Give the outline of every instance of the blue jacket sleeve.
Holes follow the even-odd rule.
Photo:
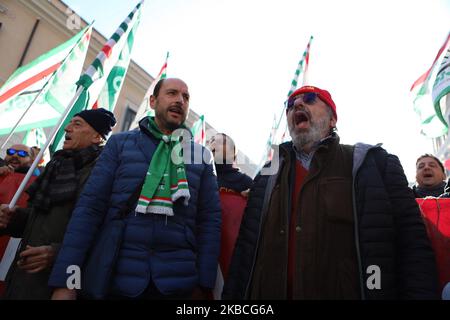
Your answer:
[[[199,285],[206,288],[214,288],[218,265],[218,259],[220,251],[221,223],[221,211],[220,200],[218,190],[217,181],[211,159],[211,162],[207,163],[201,177],[200,185],[200,189],[198,201],[198,210],[196,222],[197,224],[197,232],[198,254],[197,264],[199,272]]]

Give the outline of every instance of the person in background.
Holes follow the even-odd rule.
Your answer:
[[[218,133],[212,137],[209,143],[209,147],[214,156],[215,168],[216,168],[219,190],[230,190],[241,194],[247,196],[253,182],[252,178],[240,171],[236,163],[237,149],[234,142],[230,137],[223,133]]]
[[[32,163],[31,150],[28,146],[21,144],[15,144],[6,150],[5,161],[0,166],[0,204],[10,203],[26,175]],[[6,252],[10,239],[9,235],[0,235],[0,262]],[[17,201],[16,205],[23,208],[27,206],[28,196],[24,191]],[[5,293],[5,282],[0,280],[0,298]],[[38,175],[39,174],[34,174],[26,184],[25,188],[27,188],[34,182]]]
[[[440,160],[434,156],[430,154],[424,154],[417,159],[416,164],[416,185],[412,188],[416,198],[424,198],[430,196],[434,197],[438,197],[442,195],[445,191],[446,180],[446,176],[444,167]]]
[[[44,170],[45,166],[45,161],[44,157],[45,157],[45,152],[44,155],[39,161],[37,166],[36,169],[39,174]],[[35,159],[38,155],[41,149],[37,146],[33,146],[32,148],[31,146],[31,151],[32,161],[34,162]]]
[[[60,248],[66,228],[76,202],[90,173],[102,150],[102,146],[116,121],[112,113],[102,108],[92,110],[85,110],[75,114],[65,129],[65,138],[62,150],[55,152],[51,160],[46,166],[43,172],[38,178],[27,190],[29,197],[28,207],[24,208],[15,207],[11,211],[5,202],[0,206],[0,232],[23,239],[6,279],[7,285],[5,299],[18,300],[31,300],[50,299],[53,290],[47,284],[52,266]]]
[[[208,145],[214,156],[215,168],[216,168],[222,215],[221,238],[221,247],[219,259],[220,272],[214,292],[214,298],[219,299],[223,286],[223,281],[226,280],[229,265],[244,211],[247,201],[248,194],[253,182],[252,178],[239,170],[236,163],[237,149],[232,139],[224,133],[218,133],[210,139]]]
[[[31,149],[27,146],[22,144],[15,144],[6,150],[5,164],[0,167],[0,203],[9,203],[13,197],[22,182],[23,179],[27,173],[32,163]],[[18,205],[24,207],[26,204],[28,197],[26,194],[22,194],[18,201]],[[39,174],[34,174],[26,186],[29,186]]]

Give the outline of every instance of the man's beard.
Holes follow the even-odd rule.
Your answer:
[[[311,124],[310,128],[306,130],[302,131],[296,131],[294,127],[289,123],[289,130],[293,143],[297,150],[303,150],[305,146],[319,142],[322,139],[326,137],[326,133],[328,128],[328,124],[331,119],[322,119],[317,121],[310,120]]]
[[[181,127],[181,126],[184,122],[186,118],[183,114],[184,120],[180,122],[182,123],[172,122],[169,120],[168,111],[169,110],[160,111],[162,110],[155,110],[155,118],[158,118],[162,125],[164,125],[164,129],[172,131],[174,131],[179,128]]]

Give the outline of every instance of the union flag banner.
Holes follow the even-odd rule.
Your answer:
[[[235,244],[238,236],[241,222],[247,202],[247,198],[243,196],[239,193],[221,188],[219,193],[220,197],[222,212],[221,246],[219,261],[219,265],[215,288],[213,294],[215,300],[220,300],[224,282],[227,276],[229,267],[234,249]]]
[[[450,199],[446,198],[417,198],[416,200],[419,205],[433,250],[434,250],[438,269],[439,281],[441,292],[446,284],[450,282]]]

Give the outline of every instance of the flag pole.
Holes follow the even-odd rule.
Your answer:
[[[4,149],[4,148],[11,138],[15,132],[20,123],[29,111],[33,105],[41,95],[44,90],[50,82],[55,76],[57,74],[58,70],[66,59],[68,58],[73,51],[75,47],[75,44],[73,47],[67,54],[62,61],[58,67],[58,69],[53,72],[53,73],[46,82],[45,84],[30,104],[19,119],[11,130],[8,136],[1,146],[0,151]],[[93,24],[93,22],[87,26],[84,33],[80,38],[78,41],[80,41],[89,29]]]
[[[54,139],[61,126],[71,110],[73,106],[84,89],[84,87],[80,86],[77,91],[75,95],[70,102],[50,135],[45,144],[36,157],[22,182],[16,192],[9,205],[9,209],[13,209],[31,177],[43,155],[46,149],[47,149]]]
[[[8,136],[1,146],[0,149],[0,150],[4,150],[3,149],[9,141],[15,132],[16,129],[25,116],[38,98],[40,97],[45,87],[46,86],[44,86],[35,97],[33,100],[27,108],[23,113],[14,126],[11,130]],[[52,79],[53,75],[52,76],[48,81],[49,81]],[[48,83],[47,81],[46,85]]]
[[[151,84],[146,93],[136,113],[136,115],[134,120],[130,126],[129,129],[130,130],[134,129],[138,127],[138,124],[142,117],[148,112],[147,109],[146,105],[149,105],[149,101],[150,97],[153,93],[154,88],[159,80],[161,80],[167,69],[167,64],[169,56],[169,50],[166,55],[166,59],[157,76]]]

